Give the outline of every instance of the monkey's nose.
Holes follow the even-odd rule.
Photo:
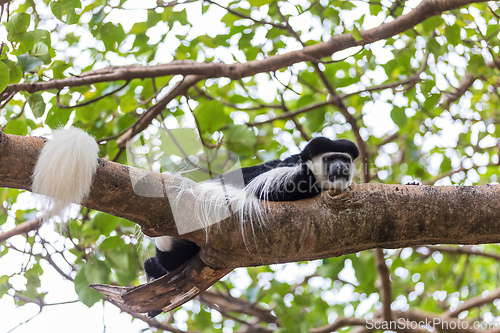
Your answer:
[[[339,179],[348,179],[349,177],[349,169],[347,165],[344,163],[339,162],[335,163],[332,163],[330,166],[328,176],[329,180],[332,181]]]

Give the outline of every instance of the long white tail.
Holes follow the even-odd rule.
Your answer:
[[[68,128],[54,131],[52,140],[46,142],[42,150],[34,169],[32,189],[34,193],[41,194],[49,197],[49,201],[45,211],[48,216],[61,215],[66,207],[73,203],[79,204],[89,194],[92,180],[96,170],[98,162],[98,146],[93,137],[92,137],[82,130],[77,128]]]

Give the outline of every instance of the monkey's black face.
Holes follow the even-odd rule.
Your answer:
[[[349,156],[336,154],[331,154],[323,157],[324,170],[326,171],[326,177],[329,181],[333,183],[336,181],[349,181],[350,175],[351,174],[350,170],[351,160]]]
[[[318,156],[307,162],[307,165],[314,175],[319,187],[324,190],[330,190],[343,191],[351,184],[353,175],[353,163],[349,154],[343,153],[326,153]]]

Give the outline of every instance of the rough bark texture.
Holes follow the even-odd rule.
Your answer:
[[[390,22],[384,23],[370,30],[361,31],[362,41],[357,41],[351,33],[330,36],[328,41],[305,47],[301,50],[268,57],[261,60],[250,61],[245,63],[228,64],[218,63],[199,63],[195,61],[185,60],[153,66],[141,66],[137,65],[125,66],[113,66],[103,69],[88,72],[66,79],[53,80],[41,82],[9,84],[4,92],[24,91],[33,92],[52,89],[61,89],[67,86],[75,86],[88,85],[98,82],[138,79],[178,74],[186,76],[191,74],[204,76],[208,78],[227,77],[234,80],[260,73],[271,72],[304,61],[317,61],[325,57],[329,57],[336,52],[360,45],[368,44],[391,37],[412,28],[430,17],[473,3],[486,2],[490,0],[424,0],[414,9],[410,12],[397,18]]]
[[[341,255],[378,247],[389,248],[441,243],[480,244],[500,241],[500,186],[445,186],[441,187],[406,185],[363,184],[355,186],[336,196],[326,193],[311,199],[292,202],[271,202],[263,204],[269,215],[266,225],[251,226],[247,221],[240,222],[230,218],[223,221],[206,232],[200,230],[181,236],[202,246],[201,254],[176,271],[150,283],[134,288],[96,285],[92,286],[113,300],[136,312],[146,312],[159,309],[168,311],[195,297],[236,267],[310,260]],[[171,177],[117,164],[101,159],[89,197],[83,202],[84,206],[128,219],[138,224],[146,234],[153,236],[162,235],[177,236],[177,230],[169,204],[164,194],[164,183],[172,181]],[[43,138],[8,135],[0,132],[0,187],[8,187],[30,190],[32,170],[44,142]]]
[[[197,256],[195,258],[172,272],[162,277],[147,284],[138,286],[133,288],[105,285],[89,285],[94,289],[102,293],[114,301],[124,305],[132,311],[142,313],[159,310],[167,312],[177,307],[194,298],[225,276],[232,269],[213,269],[207,266]]]
[[[262,204],[270,215],[265,225],[251,225],[246,221],[239,222],[234,219],[227,219],[205,232],[200,230],[181,236],[195,242],[202,247],[201,258],[210,268],[229,268],[317,259],[342,255],[376,247],[393,248],[425,244],[449,243],[454,244],[474,244],[500,242],[500,186],[429,186],[366,184],[358,185],[339,195],[333,196],[327,193],[311,199],[292,202],[268,203]],[[84,202],[84,206],[128,219],[140,225],[145,233],[150,236],[165,235],[178,236],[177,230],[167,198],[163,194],[163,187],[166,182],[172,181],[171,177],[141,170],[101,160],[90,195]],[[44,141],[40,138],[14,136],[0,133],[0,186],[29,190],[32,169]],[[133,187],[131,179],[137,183]]]
[[[166,220],[173,220],[167,199],[163,194],[163,176],[161,175],[107,161],[101,159],[94,179],[91,196],[85,201],[84,206],[128,219],[140,225],[145,233],[151,236],[159,235],[155,230],[158,225],[163,225]],[[38,137],[25,137],[0,133],[0,187],[7,187],[20,189],[31,190],[31,175],[37,158],[46,139]],[[177,233],[174,224],[169,228],[160,229],[173,234]],[[136,193],[155,193],[157,197],[147,197]],[[132,186],[131,178],[138,181]]]

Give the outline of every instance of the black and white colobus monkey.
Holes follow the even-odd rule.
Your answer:
[[[244,200],[245,204],[235,204],[242,211],[241,219],[261,219],[265,212],[260,211],[262,207],[254,202],[263,200],[274,201],[291,201],[310,198],[326,190],[344,191],[352,182],[354,167],[353,161],[358,157],[359,153],[357,146],[351,141],[345,139],[333,140],[323,137],[318,137],[311,140],[305,147],[301,153],[289,157],[283,160],[275,160],[259,165],[229,172],[242,174],[245,188],[238,188],[235,192],[232,188],[231,175],[226,174],[222,176],[226,181],[224,191],[215,194],[221,202],[226,200],[233,201]],[[199,247],[193,242],[166,236],[155,238],[156,255],[146,260],[144,266],[147,276],[156,279],[177,268],[186,262],[199,251]],[[217,177],[202,183],[206,188],[219,179]],[[204,200],[213,201],[213,193]],[[241,197],[240,192],[244,193]]]
[[[204,201],[200,207],[209,207],[203,213],[212,212],[214,207],[230,204],[238,211],[241,220],[254,218],[259,219],[265,214],[259,204],[259,200],[278,201],[293,201],[312,197],[326,190],[344,191],[352,182],[354,167],[353,161],[359,156],[357,145],[347,139],[331,140],[321,136],[311,140],[300,153],[281,160],[275,160],[259,165],[229,172],[221,176],[226,180],[224,191],[215,190],[217,177],[178,191],[194,191],[198,201]],[[48,141],[43,148],[34,170],[33,179],[33,192],[52,197],[52,202],[47,211],[52,215],[57,215],[71,203],[79,203],[88,195],[93,176],[97,167],[97,145],[93,138],[83,131],[75,128],[54,131],[52,140]],[[144,266],[148,279],[156,279],[184,264],[199,251],[199,247],[191,242],[167,236],[155,238],[156,256],[145,260]],[[231,183],[232,175],[237,172],[242,176],[244,184],[238,187]]]

